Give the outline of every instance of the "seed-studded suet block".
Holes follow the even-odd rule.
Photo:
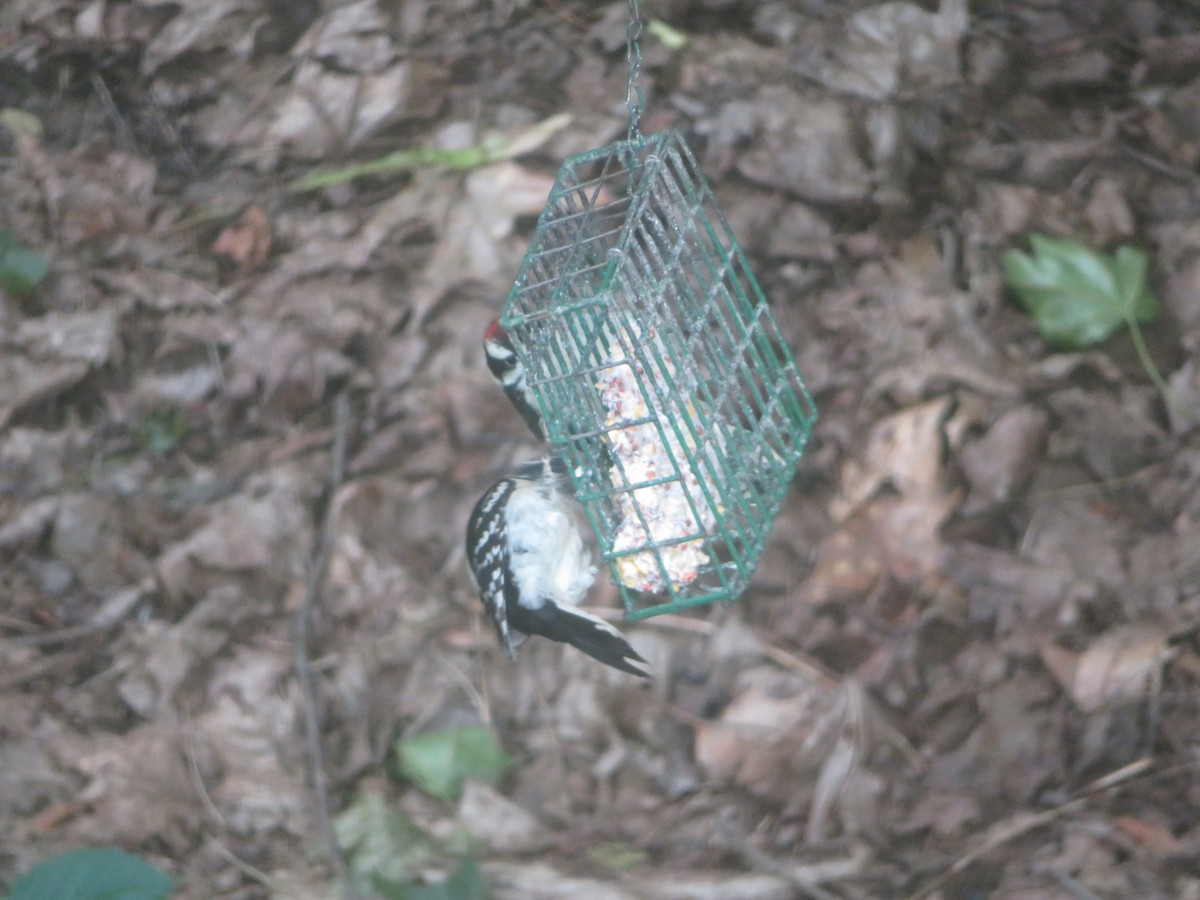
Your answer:
[[[529,387],[543,414],[549,443],[567,459],[578,498],[584,506],[630,618],[639,618],[719,600],[735,600],[748,583],[817,415],[764,297],[689,150],[674,131],[615,143],[568,159],[559,173],[500,319],[526,369]]]

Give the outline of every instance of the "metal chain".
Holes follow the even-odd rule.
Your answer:
[[[629,0],[629,22],[627,32],[627,48],[628,82],[626,103],[628,114],[628,130],[627,139],[631,142],[641,140],[640,122],[644,100],[642,88],[639,81],[642,65],[640,38],[643,30],[637,0]]]

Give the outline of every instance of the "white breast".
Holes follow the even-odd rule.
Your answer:
[[[561,605],[578,605],[594,581],[596,571],[565,499],[549,490],[544,491],[534,484],[522,484],[510,499],[506,509],[506,521],[511,564],[522,604],[535,609],[549,600]]]

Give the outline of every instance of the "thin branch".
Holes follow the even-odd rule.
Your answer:
[[[734,853],[751,870],[769,875],[787,882],[794,890],[797,896],[813,900],[838,900],[842,895],[826,889],[821,884],[848,879],[861,873],[868,857],[867,847],[863,846],[856,847],[847,857],[816,862],[804,863],[776,858],[756,847],[747,839],[739,835],[722,834],[713,843],[713,847]]]
[[[944,887],[949,880],[992,851],[1036,828],[1040,827],[1084,807],[1098,795],[1119,788],[1128,780],[1140,775],[1153,765],[1154,759],[1147,757],[1125,766],[1105,776],[1092,784],[1079,796],[1056,807],[1036,813],[1019,813],[994,825],[978,844],[931,881],[914,893],[908,896],[905,900],[922,900]]]
[[[308,768],[313,792],[318,827],[339,877],[347,900],[361,900],[350,873],[348,864],[337,839],[330,810],[328,784],[321,738],[321,724],[312,669],[309,662],[308,653],[312,612],[320,596],[328,565],[333,540],[332,501],[344,479],[347,437],[349,429],[349,403],[345,392],[336,397],[334,409],[334,430],[329,488],[310,567],[306,593],[294,624],[293,663],[303,705]]]
[[[268,887],[272,886],[271,876],[243,860],[235,854],[219,840],[210,836],[207,842],[208,846],[216,853],[244,874],[251,879]]]
[[[153,577],[147,577],[135,585],[116,594],[103,604],[88,622],[44,633],[10,638],[13,642],[25,646],[38,647],[69,642],[94,635],[114,627],[135,610],[140,602],[155,590],[156,583]]]

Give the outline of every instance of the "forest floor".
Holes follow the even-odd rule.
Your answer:
[[[79,847],[117,846],[173,875],[181,898],[455,897],[536,898],[1200,898],[1200,12],[1187,0],[892,3],[749,0],[644,0],[642,132],[678,129],[695,153],[769,300],[821,415],[749,589],[738,602],[620,625],[655,673],[644,683],[549,641],[530,640],[514,663],[499,650],[467,576],[462,540],[468,512],[490,483],[539,450],[487,375],[479,339],[507,295],[562,160],[626,135],[626,3],[573,0],[207,0],[8,0],[0,10],[0,251],[0,474],[0,890],[40,861]],[[1007,284],[1003,260],[1037,232],[1145,262],[1159,315],[1069,347],[1048,341]],[[443,795],[399,774],[397,745],[482,725],[508,756],[484,746]],[[588,604],[615,609],[616,592],[604,573]]]

